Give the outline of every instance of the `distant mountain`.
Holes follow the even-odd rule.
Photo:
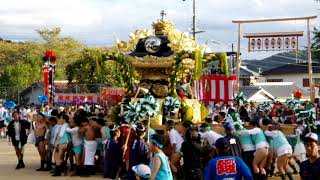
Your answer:
[[[307,58],[307,51],[305,50],[301,50],[296,53],[295,51],[285,52],[276,54],[261,60],[242,60],[242,65],[247,67],[252,70],[260,73],[267,70],[282,66],[288,64],[292,64],[297,62],[300,63],[306,62]]]

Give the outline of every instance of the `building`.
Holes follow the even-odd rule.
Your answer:
[[[259,86],[243,86],[241,87],[240,88],[240,92],[244,92],[242,93],[247,97],[247,101],[249,102],[251,101],[256,103],[269,102],[275,100],[274,96],[261,87]]]
[[[245,66],[240,66],[240,73],[239,82],[239,86],[249,86],[253,85],[253,83],[257,82],[260,77],[261,76],[257,73],[249,69]]]
[[[265,71],[260,75],[264,76],[266,82],[292,82],[294,86],[298,87],[300,89],[307,91],[309,91],[308,67],[308,63],[302,63],[300,64],[289,64],[266,71]],[[312,71],[313,69],[313,81],[315,85],[316,92],[316,96],[318,95],[320,83],[320,64],[318,63],[313,63],[312,66],[313,66]]]
[[[301,101],[302,99],[303,101],[309,99],[309,92],[303,89],[296,86],[295,86],[293,82],[261,82],[259,83],[254,83],[255,86],[260,87],[262,88],[273,96],[275,101],[285,102],[287,99],[291,99],[293,96],[294,91],[298,91],[297,90],[301,91],[302,95]]]

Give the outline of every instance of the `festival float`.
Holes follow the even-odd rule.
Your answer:
[[[163,17],[152,23],[152,29],[137,30],[131,34],[128,41],[122,41],[117,39],[117,46],[118,52],[114,53],[107,53],[103,55],[103,59],[116,61],[119,65],[122,76],[125,83],[125,95],[123,101],[117,106],[113,107],[111,118],[117,118],[118,114],[125,117],[129,123],[133,123],[143,119],[150,119],[151,126],[156,127],[165,124],[166,120],[171,119],[177,122],[186,121],[191,121],[194,123],[199,123],[207,117],[208,111],[202,103],[210,101],[233,101],[233,81],[228,80],[235,80],[235,76],[229,76],[229,68],[226,53],[205,53],[205,45],[197,45],[193,39],[189,37],[187,33],[176,30],[173,22],[164,20]],[[220,72],[213,76],[203,74],[204,69],[210,62],[217,62],[217,68]],[[223,90],[222,85],[228,89]],[[220,93],[217,89],[222,89]]]

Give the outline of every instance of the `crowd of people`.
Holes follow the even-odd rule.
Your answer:
[[[289,116],[295,113],[286,114],[291,110],[284,104],[277,102],[270,108],[255,107],[253,103],[247,103],[240,106],[232,105],[217,104],[213,107],[208,107],[210,113],[203,124],[194,124],[190,121],[185,121],[178,123],[170,119],[166,119],[166,132],[158,132],[150,127],[147,120],[132,125],[122,118],[113,123],[108,117],[108,112],[101,107],[97,108],[88,105],[72,109],[67,107],[52,108],[48,106],[43,107],[38,110],[34,107],[28,108],[7,109],[0,106],[0,126],[3,137],[8,136],[15,150],[18,160],[16,170],[26,167],[23,158],[23,147],[28,143],[34,143],[40,156],[40,166],[36,171],[50,171],[53,176],[69,175],[76,176],[87,176],[102,173],[104,178],[115,179],[120,177],[131,180],[140,179],[154,179],[158,180],[169,179],[204,180],[223,179],[266,179],[271,176],[279,176],[283,179],[293,179],[292,173],[297,174],[298,170],[295,164],[300,166],[300,178],[305,179],[319,179],[320,175],[319,140],[316,132],[310,133],[304,121],[300,122]],[[288,140],[286,136],[278,127],[283,123],[291,124],[298,123],[297,135],[303,137],[306,155],[309,159],[300,159],[294,152],[295,148]],[[315,107],[317,111],[319,106],[317,102],[313,104],[307,102],[299,107],[305,110]],[[212,127],[216,124],[221,124],[225,132],[217,132]],[[278,172],[274,174],[276,165]]]

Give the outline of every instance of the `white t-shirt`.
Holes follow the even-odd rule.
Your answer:
[[[82,141],[79,135],[78,130],[79,132],[79,127],[77,126],[73,128],[69,128],[69,126],[66,130],[66,132],[71,133],[72,137],[72,142],[74,146],[78,146],[82,144]]]
[[[203,133],[200,133],[201,137],[202,138],[206,139],[212,148],[215,148],[215,144],[218,139],[224,136],[222,136],[222,135],[215,132],[211,130],[209,131],[207,131]]]
[[[184,142],[184,140],[181,135],[177,130],[173,128],[174,129],[171,129],[169,133],[169,137],[171,145],[176,144],[176,152],[180,152],[181,147],[183,142]]]
[[[14,122],[15,134],[15,140],[20,141],[20,123],[18,122]]]

